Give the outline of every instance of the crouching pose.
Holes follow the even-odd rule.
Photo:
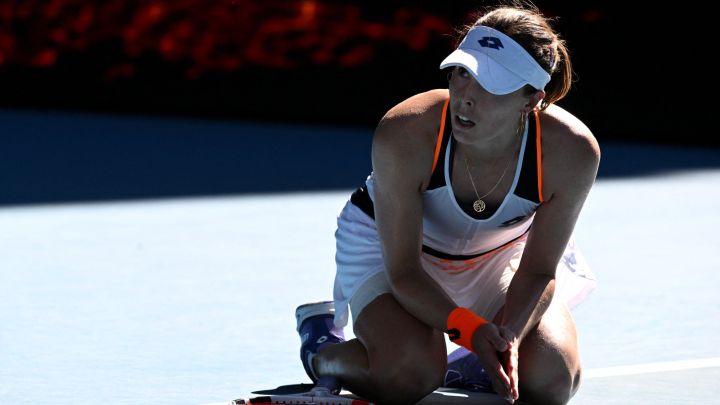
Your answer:
[[[448,89],[431,90],[411,97],[389,110],[376,128],[372,150],[373,172],[350,199],[338,218],[334,301],[302,305],[295,311],[302,340],[301,355],[305,369],[318,386],[332,390],[342,386],[358,395],[380,403],[415,403],[442,385],[495,392],[511,403],[517,400],[546,404],[566,404],[578,388],[581,372],[575,328],[569,309],[583,300],[594,287],[595,279],[572,240],[573,228],[596,175],[600,151],[592,134],[580,120],[554,103],[565,96],[571,85],[571,65],[565,45],[538,10],[505,7],[492,9],[467,28],[457,48],[439,66],[447,72]],[[356,339],[344,341],[341,330],[349,320],[349,307]],[[462,347],[448,357],[443,333]]]

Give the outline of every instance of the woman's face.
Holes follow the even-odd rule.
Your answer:
[[[470,137],[466,141],[483,136],[492,136],[516,131],[519,125],[521,116],[528,113],[534,105],[530,106],[532,97],[527,94],[524,88],[505,95],[496,95],[486,91],[472,75],[465,69],[461,67],[454,67],[449,76],[450,111],[452,115],[452,127],[456,137]]]

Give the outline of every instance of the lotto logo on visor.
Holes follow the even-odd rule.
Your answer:
[[[498,95],[511,93],[528,84],[537,89],[542,90],[550,80],[550,76],[521,45],[508,36],[492,28],[484,26],[477,26],[470,30],[457,49],[448,56],[440,65],[441,69],[454,66],[459,66],[467,69],[487,91]]]
[[[499,38],[493,37],[483,37],[482,39],[478,40],[478,44],[479,43],[481,47],[489,47],[494,49],[498,49],[503,47],[502,43]]]

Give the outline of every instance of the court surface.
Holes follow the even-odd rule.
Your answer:
[[[260,389],[308,381],[298,359],[299,340],[294,329],[294,309],[298,304],[332,297],[335,217],[349,196],[350,188],[338,191],[53,204],[29,204],[0,206],[0,403],[5,404],[201,404],[225,402]],[[599,279],[599,287],[575,312],[586,379],[572,404],[674,404],[717,403],[720,373],[720,298],[716,290],[720,284],[720,204],[720,168],[709,168],[599,179],[577,224],[575,238]]]

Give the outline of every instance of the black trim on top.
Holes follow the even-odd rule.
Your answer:
[[[430,190],[442,187],[446,185],[445,178],[445,155],[452,132],[452,118],[449,105],[448,104],[447,110],[442,142],[440,147],[440,151],[438,155],[438,160],[428,185],[427,190]]]
[[[431,190],[445,185],[445,155],[449,141],[452,137],[452,117],[450,111],[449,104],[445,113],[445,124],[437,162],[429,183],[427,190]],[[374,204],[368,193],[366,182],[353,192],[350,199],[352,203],[362,210],[366,214],[374,220],[375,219],[374,208]]]
[[[374,204],[371,198],[370,198],[366,183],[360,187],[353,192],[350,199],[352,203],[363,211],[367,215],[374,220],[375,219],[374,208]]]
[[[540,200],[538,188],[537,155],[537,146],[536,144],[538,135],[534,113],[532,111],[528,116],[528,131],[520,176],[514,194],[522,198],[539,204]]]
[[[520,177],[514,192],[517,196],[540,204],[538,185],[537,160],[537,133],[534,113],[528,114],[528,132],[521,170]],[[446,185],[445,178],[445,157],[449,143],[454,141],[452,134],[451,116],[448,105],[445,127],[439,155],[435,170],[432,174],[427,190],[435,189]],[[369,195],[366,184],[364,184],[351,194],[351,202],[358,207],[371,218],[375,220],[374,204]],[[452,260],[467,260],[481,255],[470,256],[454,255],[449,255],[442,252],[435,251],[431,248],[423,246],[423,250],[428,249],[427,253],[440,258],[446,258]]]
[[[513,243],[528,233],[530,228],[528,230],[519,236],[509,241],[498,247],[488,251],[482,253],[471,255],[455,255],[442,252],[436,250],[425,245],[422,246],[422,252],[426,253],[437,258],[441,259],[457,261],[461,261],[474,259],[492,252]]]

